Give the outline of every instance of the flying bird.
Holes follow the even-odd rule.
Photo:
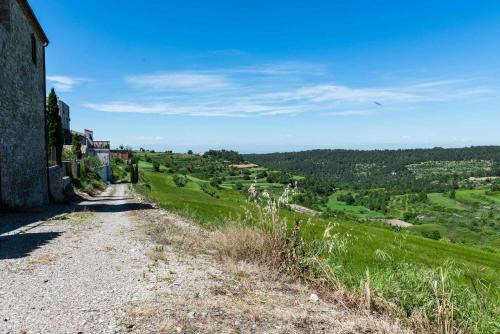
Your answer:
[[[374,101],[374,105],[375,104],[379,106],[383,106],[382,105],[380,102]]]

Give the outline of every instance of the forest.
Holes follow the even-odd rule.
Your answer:
[[[317,150],[283,153],[257,154],[249,154],[242,156],[247,160],[265,167],[301,175],[306,177],[302,182],[301,186],[322,195],[329,195],[337,188],[347,188],[358,190],[384,188],[395,193],[442,192],[450,191],[459,187],[459,182],[465,177],[473,177],[496,176],[500,175],[500,146],[478,146],[463,148],[449,148],[382,150]],[[461,162],[458,170],[457,162]]]

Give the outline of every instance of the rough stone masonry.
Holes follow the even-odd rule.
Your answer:
[[[48,191],[45,116],[45,47],[49,42],[27,1],[23,0],[0,0],[0,206],[17,208],[39,206],[48,202]]]

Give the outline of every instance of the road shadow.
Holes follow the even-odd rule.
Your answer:
[[[34,223],[48,220],[62,214],[73,212],[78,210],[78,206],[73,204],[63,205],[52,204],[44,207],[28,211],[20,211],[0,212],[0,236],[23,227]]]
[[[143,203],[128,202],[134,198],[129,197],[108,195],[102,195],[89,198],[81,198],[77,201],[63,205],[54,204],[28,211],[6,212],[0,212],[0,260],[16,258],[26,256],[33,251],[61,235],[61,232],[35,232],[31,233],[30,230],[34,229],[45,222],[59,215],[85,211],[105,213],[117,213],[138,210],[147,210],[155,208],[152,205]]]
[[[62,234],[61,232],[41,232],[39,233],[22,233],[14,235],[4,236],[0,236],[0,260],[11,259],[16,259],[28,256],[32,252],[48,243]]]
[[[131,203],[113,204],[109,204],[96,202],[91,204],[83,203],[79,206],[80,211],[88,211],[106,213],[106,212],[113,213],[125,212],[129,211],[140,210],[146,210],[155,209],[152,205],[144,203]]]

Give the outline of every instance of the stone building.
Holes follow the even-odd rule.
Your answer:
[[[124,149],[114,149],[116,150],[111,150],[111,158],[116,158],[120,159],[124,161],[128,161],[130,158],[129,151]]]
[[[103,181],[107,182],[111,181],[112,174],[110,162],[111,158],[110,141],[95,141],[93,137],[93,131],[91,130],[85,129],[83,135],[83,139],[81,139],[82,146],[81,147],[81,151],[84,157],[97,157],[101,162],[103,166],[101,170],[97,172]],[[79,135],[80,133],[72,131],[73,134]]]
[[[13,207],[30,207],[42,205],[48,203],[48,180],[45,117],[45,48],[48,44],[48,40],[32,9],[26,0],[0,0],[0,206]]]
[[[72,139],[72,137],[70,127],[70,108],[64,101],[60,100],[58,100],[59,115],[61,119],[63,135],[64,143],[64,145],[71,145]]]

